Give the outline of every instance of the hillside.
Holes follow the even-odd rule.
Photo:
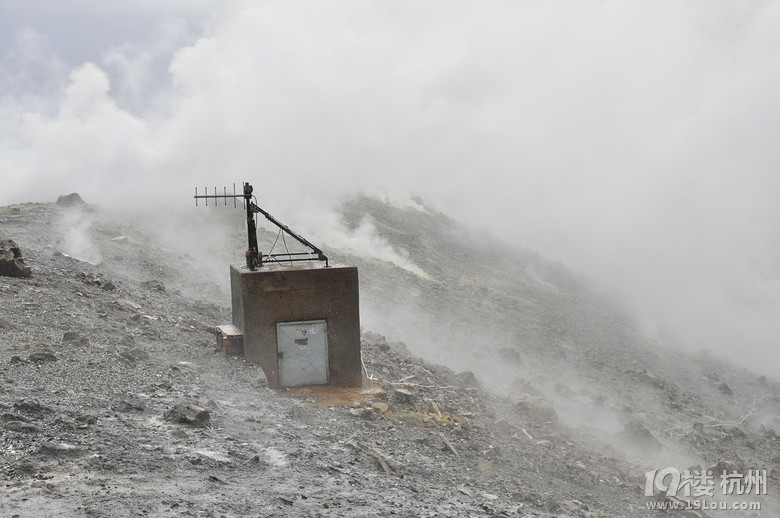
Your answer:
[[[414,270],[345,250],[325,249],[333,260],[356,265],[360,271],[364,359],[368,376],[363,390],[269,390],[257,367],[214,351],[213,325],[229,322],[227,264],[239,256],[243,230],[229,224],[194,243],[183,236],[167,236],[144,219],[127,217],[90,205],[26,204],[0,208],[0,239],[14,239],[33,272],[30,278],[0,277],[0,413],[4,497],[0,511],[5,516],[453,516],[652,516],[644,490],[646,470],[711,466],[718,481],[719,471],[768,470],[766,497],[715,494],[715,500],[761,501],[762,509],[743,516],[777,516],[780,457],[780,384],[703,355],[689,355],[640,335],[631,319],[560,266],[532,252],[515,249],[422,205],[399,208],[364,196],[342,206],[344,225],[352,230],[369,220],[381,238],[418,268]],[[172,410],[182,402],[206,411],[195,425],[180,423]],[[687,516],[735,516],[727,511],[690,511]],[[261,248],[268,250],[276,234],[262,232]]]

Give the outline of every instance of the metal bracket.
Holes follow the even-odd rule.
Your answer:
[[[224,186],[222,194],[218,194],[215,186],[213,195],[208,194],[208,187],[205,187],[205,194],[199,196],[197,186],[194,195],[197,207],[199,199],[205,199],[207,207],[209,198],[217,205],[217,200],[224,199],[225,207],[229,198],[234,199],[234,208],[237,208],[237,198],[243,198],[246,211],[248,240],[248,245],[246,253],[247,266],[249,270],[254,271],[265,263],[270,262],[292,262],[317,260],[325,262],[325,267],[329,267],[328,257],[321,250],[280,222],[252,201],[253,195],[253,187],[247,181],[243,185],[243,194],[237,194],[235,184],[233,184],[233,194],[229,194]],[[282,231],[289,235],[305,246],[311,249],[313,253],[303,252],[263,255],[258,250],[255,217],[257,213],[262,214]]]

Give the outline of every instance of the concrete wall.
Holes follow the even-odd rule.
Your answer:
[[[329,384],[341,386],[362,386],[362,375],[360,353],[360,333],[358,272],[356,267],[318,267],[306,269],[289,269],[248,271],[245,267],[230,267],[233,322],[244,334],[244,355],[247,361],[261,365],[270,387],[279,387],[276,323],[325,319],[328,327],[328,342]]]

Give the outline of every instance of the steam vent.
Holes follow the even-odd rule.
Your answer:
[[[269,264],[255,270],[235,265],[230,266],[233,326],[243,334],[243,354],[247,361],[260,365],[266,375],[268,386],[272,388],[324,384],[358,388],[362,383],[360,340],[358,273],[356,267],[324,266],[315,263],[296,269]],[[229,343],[228,333],[223,330],[222,334],[227,351]]]

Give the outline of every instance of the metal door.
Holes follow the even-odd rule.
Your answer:
[[[285,387],[304,385],[328,384],[328,357],[327,324],[324,319],[314,321],[288,322],[277,323],[277,347],[280,385]]]

